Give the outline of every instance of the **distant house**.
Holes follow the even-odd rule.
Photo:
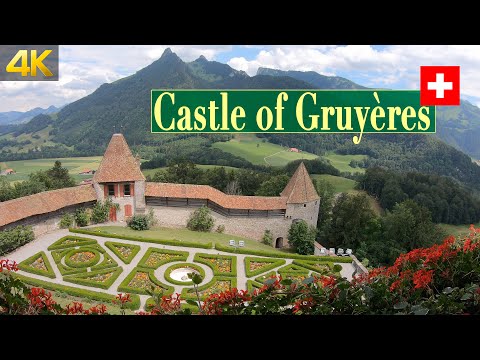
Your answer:
[[[90,179],[86,179],[81,182],[80,185],[84,185],[93,184],[93,180],[91,177]]]
[[[289,151],[292,152],[298,153],[301,151],[297,148],[290,148]]]
[[[83,171],[78,174],[81,175],[92,175],[96,172],[94,170],[88,169],[84,169]]]
[[[2,171],[1,170],[0,175],[12,175],[16,173],[13,169],[7,169]]]

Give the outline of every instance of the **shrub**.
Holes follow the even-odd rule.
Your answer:
[[[273,246],[273,236],[270,230],[266,229],[262,238],[262,243],[269,246]]]
[[[61,229],[68,228],[72,226],[74,222],[74,216],[68,213],[65,213],[61,218],[59,226],[60,226]]]
[[[34,234],[32,228],[29,226],[18,226],[10,230],[0,231],[0,255],[6,254],[31,241],[34,240]]]
[[[89,216],[86,210],[84,209],[77,209],[74,216],[76,225],[80,227],[83,227],[88,225],[89,221]]]
[[[225,226],[223,225],[219,225],[216,229],[215,231],[218,233],[224,233],[225,229]]]
[[[134,215],[134,216],[130,218],[127,222],[127,224],[131,229],[139,231],[148,230],[150,229],[150,225],[149,220],[147,215]]]
[[[99,223],[103,223],[107,221],[109,217],[110,210],[113,206],[114,207],[118,210],[119,206],[118,204],[114,204],[111,200],[112,199],[108,199],[103,202],[101,201],[97,201],[97,203],[93,206],[91,216],[91,221],[95,224]]]
[[[214,219],[210,214],[210,210],[206,206],[202,206],[202,207],[194,211],[191,215],[187,223],[187,228],[191,230],[195,231],[210,232],[214,225]]]

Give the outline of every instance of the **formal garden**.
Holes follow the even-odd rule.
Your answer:
[[[62,301],[58,294],[77,303],[111,303],[117,300],[118,294],[128,294],[129,300],[121,311],[147,310],[155,301],[155,297],[180,297],[179,307],[197,310],[193,305],[215,294],[236,289],[240,291],[253,291],[261,288],[269,278],[279,275],[283,278],[299,283],[312,276],[330,275],[351,277],[353,270],[350,257],[318,257],[271,250],[267,251],[256,246],[240,248],[227,245],[223,242],[192,242],[148,237],[107,233],[100,228],[60,230],[39,238],[7,256],[18,264],[18,270],[13,276],[29,286],[38,287],[52,292],[53,299]],[[196,284],[188,275],[199,274]]]

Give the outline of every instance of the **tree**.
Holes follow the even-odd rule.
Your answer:
[[[371,207],[366,194],[357,194],[357,195],[342,193],[338,198],[332,209],[332,219],[325,242],[326,246],[350,248],[354,250],[358,248],[361,243],[369,239],[378,229],[378,223],[376,220],[376,216]]]
[[[187,223],[187,228],[193,231],[198,231],[207,232],[211,231],[214,225],[214,218],[210,214],[210,210],[205,206],[203,206],[193,212],[190,217]]]
[[[225,189],[225,193],[228,195],[240,195],[242,194],[239,183],[237,180],[231,180],[227,185]]]
[[[308,225],[305,220],[301,220],[292,224],[288,232],[288,241],[290,245],[294,248],[297,253],[305,255],[312,254],[314,253],[314,243],[316,236],[317,231],[315,227]]]
[[[323,179],[316,181],[316,189],[318,194],[320,198],[319,211],[317,224],[319,240],[323,241],[328,233],[328,230],[331,223],[331,214],[335,193],[335,189],[333,185],[329,182]]]
[[[71,177],[67,168],[62,167],[61,161],[56,160],[53,167],[46,172],[47,176],[51,179],[51,185],[50,189],[56,189],[68,187],[75,186],[75,180]]]
[[[278,175],[272,177],[261,184],[260,188],[256,191],[255,195],[260,196],[279,196],[280,194],[285,188],[290,178],[286,175]]]
[[[383,238],[388,239],[394,242],[396,246],[407,252],[417,248],[428,247],[441,240],[445,234],[441,231],[439,227],[433,224],[430,211],[426,208],[410,199],[396,205],[392,211],[387,213],[383,220]]]

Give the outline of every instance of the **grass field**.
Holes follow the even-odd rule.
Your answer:
[[[46,170],[53,167],[55,161],[57,160],[61,161],[63,167],[67,168],[72,176],[78,181],[92,177],[92,175],[78,175],[78,173],[85,169],[89,169],[96,170],[98,167],[102,158],[100,155],[96,157],[61,158],[57,159],[46,159],[26,160],[16,161],[0,162],[0,169],[12,168],[16,173],[16,174],[5,176],[10,181],[19,181],[28,179],[28,175],[32,172],[39,170]]]
[[[191,231],[187,229],[178,229],[158,227],[143,231],[140,233],[127,227],[117,226],[103,226],[98,228],[94,227],[90,229],[95,230],[100,230],[107,233],[119,235],[139,236],[140,235],[145,238],[186,241],[200,243],[207,243],[212,242],[229,246],[229,239],[241,240],[245,241],[245,248],[248,249],[262,250],[272,252],[278,252],[282,253],[289,252],[288,250],[284,250],[276,249],[253,240],[237,236],[212,232],[207,233]]]
[[[349,165],[351,160],[355,160],[360,161],[368,157],[365,155],[340,155],[331,153],[324,156],[324,158],[330,160],[331,164],[341,172],[364,173],[366,169],[360,168],[354,168]]]
[[[196,164],[196,167],[203,170],[211,169],[219,167],[224,167],[226,171],[234,170],[234,171],[239,169],[237,168],[228,166],[210,165],[202,165]],[[153,176],[157,171],[161,170],[165,170],[168,168],[166,167],[162,167],[160,168],[150,169],[146,169],[142,170],[142,173],[146,176],[148,175]]]
[[[311,178],[318,180],[325,180],[332,184],[334,186],[336,194],[337,193],[346,192],[348,193],[353,191],[356,184],[357,183],[353,180],[341,177],[325,174],[315,174],[310,176],[313,177]]]
[[[459,236],[465,236],[469,234],[469,226],[471,225],[459,225],[443,224],[439,224],[439,225],[447,234],[448,235],[452,235],[456,237]],[[480,223],[476,223],[478,224],[474,224],[476,228],[480,227]]]
[[[262,142],[262,139],[258,138],[253,134],[238,134],[236,137],[228,142],[217,142],[212,146],[222,150],[244,158],[254,164],[261,165],[266,165],[266,164],[277,167],[285,166],[289,162],[300,159],[304,159],[311,160],[317,158],[317,156],[306,152],[296,153],[287,151],[287,148],[266,142]]]

